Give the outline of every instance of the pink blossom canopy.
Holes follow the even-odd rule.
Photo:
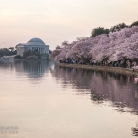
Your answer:
[[[78,40],[77,41],[73,41],[70,45],[68,42],[65,46],[64,45],[61,51],[55,58],[55,59],[59,59],[74,58],[72,59],[81,58],[90,58],[94,59],[98,61],[102,61],[103,59],[108,58],[110,62],[111,61],[115,61],[123,59],[124,57],[132,59],[137,58],[138,58],[138,27],[136,26],[131,27],[133,28],[125,28],[119,31],[111,33],[108,35],[104,34],[94,37],[86,37],[78,38]]]

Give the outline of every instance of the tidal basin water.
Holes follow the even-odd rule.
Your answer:
[[[0,138],[131,138],[136,137],[130,128],[135,127],[138,120],[138,84],[135,84],[133,80],[133,76],[128,76],[111,73],[86,70],[70,68],[60,67],[52,61],[17,61],[13,63],[7,63],[0,62]],[[11,128],[7,127],[11,126]]]

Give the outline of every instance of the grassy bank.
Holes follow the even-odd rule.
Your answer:
[[[104,71],[117,73],[122,74],[131,75],[138,76],[138,71],[136,70],[134,70],[134,73],[132,69],[117,67],[103,66],[97,66],[85,65],[75,64],[71,64],[59,63],[59,66],[65,67],[76,68],[87,69],[91,70],[95,70]]]

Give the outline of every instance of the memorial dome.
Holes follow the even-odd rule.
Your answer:
[[[27,43],[27,45],[45,45],[45,43],[39,38],[34,38],[30,39]]]

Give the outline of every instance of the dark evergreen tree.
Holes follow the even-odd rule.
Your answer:
[[[138,26],[138,21],[134,22],[130,25],[130,27],[134,26]]]
[[[93,37],[103,34],[109,34],[110,30],[109,32],[109,29],[104,29],[103,27],[100,27],[93,29],[91,35],[91,37]]]
[[[110,28],[110,32],[114,32],[119,31],[124,28],[128,27],[125,23],[121,23],[119,24],[114,26]]]

